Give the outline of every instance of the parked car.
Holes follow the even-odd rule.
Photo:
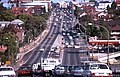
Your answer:
[[[13,68],[14,67],[8,66],[1,66],[0,69],[0,77],[16,77],[16,74]]]
[[[33,77],[33,73],[31,65],[22,65],[24,66],[19,67],[18,72],[18,77],[25,76],[29,76]]]
[[[73,68],[71,72],[72,72],[72,76],[75,77],[83,77],[84,67],[85,66],[76,65],[74,66],[73,67]]]
[[[103,63],[98,63],[92,62],[94,63],[87,63],[85,69],[83,73],[83,77],[112,77],[112,72],[107,64]]]
[[[60,65],[57,66],[56,65],[53,71],[55,77],[60,76],[64,77],[65,75],[65,70],[64,66]]]

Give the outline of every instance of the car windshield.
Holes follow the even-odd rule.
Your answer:
[[[10,71],[14,69],[11,68],[0,68],[0,71]]]
[[[107,69],[109,68],[105,65],[101,64],[94,64],[92,65],[91,65],[90,69]]]
[[[74,70],[82,70],[82,67],[78,66],[74,66]]]

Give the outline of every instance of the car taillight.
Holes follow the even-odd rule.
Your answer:
[[[112,77],[112,73],[109,73],[109,76]]]
[[[95,75],[96,74],[91,72],[91,76],[94,77]]]

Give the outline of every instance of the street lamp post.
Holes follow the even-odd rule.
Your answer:
[[[108,36],[107,41],[107,46],[108,44],[107,53],[107,62],[108,66],[110,62],[109,61],[109,32],[107,28],[103,26],[100,26],[99,24],[98,28],[101,27],[107,31],[107,38]],[[88,25],[92,25],[92,23],[88,23]]]
[[[107,52],[108,50],[107,55],[107,63],[109,66],[109,32],[107,28],[103,26],[98,26],[104,28],[107,32],[107,38],[108,36],[107,41],[107,46],[108,44]]]

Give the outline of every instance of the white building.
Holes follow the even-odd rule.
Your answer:
[[[47,12],[48,12],[50,8],[51,10],[51,0],[19,0],[18,5],[24,7],[28,7],[26,8],[37,6],[35,5],[40,5],[45,6],[46,13]],[[17,5],[17,3],[14,3],[13,6],[16,7]],[[13,1],[15,0],[11,0]]]

